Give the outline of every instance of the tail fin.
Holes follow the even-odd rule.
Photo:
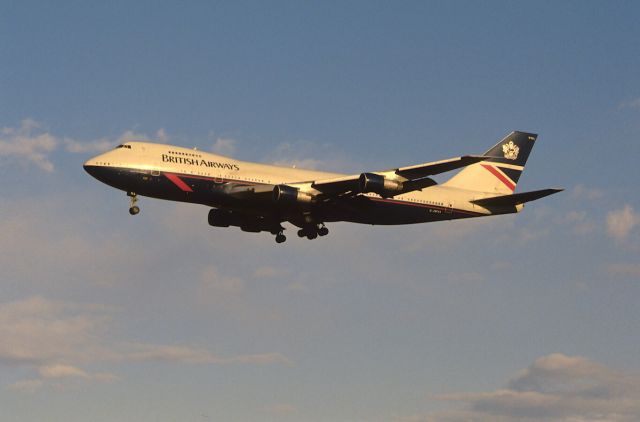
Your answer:
[[[507,136],[482,155],[492,158],[466,167],[442,185],[457,188],[504,195],[513,193],[520,176],[537,137],[537,134],[514,131]]]

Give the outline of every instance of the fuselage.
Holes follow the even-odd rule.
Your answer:
[[[284,208],[272,200],[273,185],[311,183],[315,180],[338,178],[345,175],[341,174],[248,162],[206,152],[174,146],[144,142],[128,142],[89,160],[83,165],[87,172],[97,179],[113,187],[132,194],[168,200],[188,202],[291,222],[301,227],[300,216],[312,212],[315,219],[322,222],[343,221],[381,225],[406,224],[482,216],[496,214],[495,210],[490,211],[469,201],[487,196],[477,192],[437,185],[387,198],[374,193],[359,194],[325,204],[315,204],[312,210],[303,206]],[[513,208],[498,213],[516,212],[520,210]]]

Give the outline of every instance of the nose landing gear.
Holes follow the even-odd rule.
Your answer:
[[[130,204],[129,213],[132,215],[136,215],[140,212],[140,208],[136,205],[138,200],[137,195],[135,192],[128,192],[127,194],[130,198]]]

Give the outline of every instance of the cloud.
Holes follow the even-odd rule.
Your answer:
[[[54,169],[54,165],[49,159],[49,154],[56,149],[59,142],[54,136],[49,133],[44,131],[39,123],[31,119],[24,119],[18,128],[6,127],[0,129],[0,158],[4,157],[22,164],[33,164],[47,172],[52,172]]]
[[[324,171],[337,171],[342,172],[349,167],[353,167],[354,163],[339,154],[333,146],[327,144],[321,145],[308,141],[299,141],[295,142],[284,142],[279,144],[264,160],[275,165],[290,167],[291,166],[303,169],[319,170]]]
[[[128,129],[115,139],[103,138],[87,141],[80,141],[68,138],[64,138],[64,142],[66,152],[83,154],[90,153],[97,153],[104,152],[113,148],[117,145],[128,141],[137,140],[145,141],[153,138],[153,140],[162,143],[166,143],[170,141],[170,137],[162,127],[156,131],[154,138],[142,133],[138,133]]]
[[[602,190],[593,188],[586,187],[580,184],[575,186],[572,190],[570,194],[571,198],[574,199],[594,201],[604,198],[604,193]]]
[[[217,138],[213,145],[211,149],[214,153],[227,156],[233,156],[236,150],[236,144],[237,144],[236,140],[228,138]]]
[[[83,370],[79,368],[70,365],[58,364],[46,366],[39,368],[39,372],[42,378],[65,378],[70,377],[89,378],[89,374]]]
[[[108,308],[100,305],[79,305],[48,300],[40,297],[33,297],[25,300],[0,304],[0,339],[0,362],[11,365],[24,365],[45,366],[66,362],[87,362],[93,356],[103,356],[105,352],[98,343],[97,338],[108,318]]]
[[[211,266],[206,266],[202,273],[202,283],[205,290],[214,292],[231,293],[237,294],[242,293],[245,289],[245,284],[243,280],[237,277],[233,277],[221,276],[215,267]]]
[[[263,365],[272,364],[291,364],[291,360],[279,353],[245,354],[230,356],[217,356],[204,348],[184,345],[162,345],[120,341],[109,336],[111,316],[117,310],[102,305],[59,302],[39,297],[33,297],[28,299],[0,304],[0,364],[35,370],[39,378],[20,381],[7,387],[14,391],[33,392],[55,381],[74,380],[107,382],[119,379],[116,375],[109,373],[92,373],[85,368],[93,364],[151,361],[181,364],[216,364],[220,365],[235,364]]]
[[[619,241],[625,240],[636,226],[640,224],[640,217],[635,213],[633,208],[629,205],[625,205],[622,209],[608,212],[606,220],[607,231],[610,236]]]
[[[108,150],[123,142],[130,140],[145,140],[149,139],[148,135],[128,130],[115,139],[103,138],[85,141],[68,138],[61,139],[46,131],[43,124],[32,119],[28,118],[21,121],[19,127],[4,127],[0,129],[0,157],[15,161],[24,165],[32,164],[47,172],[51,172],[55,169],[49,155],[63,145],[66,152],[77,154],[100,153]],[[155,134],[155,141],[166,143],[170,138],[162,127]]]
[[[577,211],[573,210],[575,211],[570,211],[556,219],[555,222],[559,224],[564,226],[571,227],[573,233],[577,235],[585,235],[594,232],[597,228],[597,224],[589,218],[586,211]]]
[[[188,346],[177,346],[155,345],[140,343],[128,345],[128,351],[122,354],[122,359],[129,361],[161,361],[178,363],[197,364],[255,364],[259,365],[272,364],[291,364],[291,361],[283,355],[278,353],[257,354],[249,355],[241,355],[229,357],[222,357],[214,355],[205,349]]]
[[[82,154],[89,153],[97,153],[104,152],[111,149],[117,145],[117,141],[110,140],[106,138],[90,141],[79,141],[65,137],[64,142],[66,152]]]
[[[636,109],[640,109],[640,97],[631,100],[620,103],[619,108],[620,109],[629,108]]]
[[[506,388],[489,392],[448,394],[437,396],[436,400],[461,403],[465,405],[464,409],[447,411],[412,417],[415,420],[448,422],[476,421],[481,422],[495,421],[504,422],[627,422],[640,420],[640,375],[626,373],[612,369],[583,357],[555,353],[540,358],[509,381]]]

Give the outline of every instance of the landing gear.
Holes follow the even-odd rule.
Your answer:
[[[275,239],[278,244],[282,243],[286,241],[286,236],[281,232],[280,232],[276,235]]]
[[[329,232],[328,228],[327,228],[323,223],[319,229],[318,227],[318,235],[321,236],[326,236]]]
[[[297,234],[300,238],[305,237],[310,240],[317,238],[319,236],[326,236],[329,232],[328,228],[323,224],[308,225],[298,231]]]
[[[140,212],[140,208],[136,205],[138,200],[137,195],[136,193],[132,192],[128,192],[127,194],[130,198],[130,204],[129,213],[132,215],[136,215]]]

